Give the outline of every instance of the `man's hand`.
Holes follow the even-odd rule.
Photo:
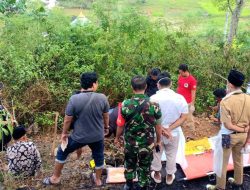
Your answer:
[[[173,137],[171,133],[171,130],[168,128],[163,128],[162,131],[162,135],[171,140]]]
[[[250,139],[247,139],[243,147],[245,150],[249,144],[250,146]]]
[[[61,139],[62,144],[63,143],[67,142],[68,136],[70,135],[63,133],[62,132]]]
[[[157,153],[159,153],[161,149],[161,142],[156,142],[154,146]]]
[[[16,120],[15,119],[11,119],[11,122],[13,126],[17,126],[18,124]]]
[[[244,132],[248,133],[250,128],[249,124],[248,127],[247,125],[244,129]]]
[[[105,128],[104,129],[104,136],[106,137],[109,133],[109,126]]]
[[[114,140],[114,144],[117,145],[115,144],[119,144],[119,139],[116,137]]]
[[[190,111],[192,114],[195,110],[195,107],[192,103],[190,106]]]

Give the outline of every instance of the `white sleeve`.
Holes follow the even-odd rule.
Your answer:
[[[187,103],[184,97],[182,96],[180,96],[180,104],[179,109],[180,107],[180,113],[183,114],[188,114],[189,112],[188,104]]]
[[[158,103],[155,95],[154,95],[150,97],[150,102],[153,102]]]

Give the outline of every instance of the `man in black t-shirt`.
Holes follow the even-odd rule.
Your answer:
[[[155,94],[158,89],[157,86],[158,76],[160,73],[160,69],[158,68],[153,68],[151,71],[149,77],[148,75],[146,79],[147,87],[145,93],[146,95],[150,97],[151,96]]]

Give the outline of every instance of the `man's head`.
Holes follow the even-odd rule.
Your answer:
[[[171,79],[168,77],[163,77],[161,78],[160,78],[157,84],[158,89],[169,88],[171,87],[172,83]]]
[[[216,101],[219,102],[226,96],[226,90],[223,88],[220,88],[216,89],[213,93],[213,94],[216,98]]]
[[[244,74],[243,74],[240,72],[236,70],[232,69],[229,73],[228,77],[227,88],[227,92],[231,92],[237,89],[240,89],[244,82],[245,78]]]
[[[187,77],[189,74],[189,72],[187,64],[180,64],[178,68],[179,70],[179,74],[183,77]]]
[[[85,90],[92,88],[93,91],[96,91],[98,87],[98,80],[97,82],[98,77],[96,73],[94,72],[85,72],[87,73],[82,73],[81,78],[81,87]]]
[[[137,75],[138,76],[134,76],[131,80],[131,84],[134,92],[146,91],[145,90],[147,86],[146,81],[146,79],[144,77]]]
[[[161,72],[159,68],[153,68],[150,73],[150,75],[153,80],[157,80],[158,78],[158,76],[160,73]]]
[[[26,139],[26,131],[24,127],[22,126],[17,126],[19,127],[15,127],[13,131],[13,136],[12,134],[13,139],[17,141],[18,140],[22,140]]]
[[[225,97],[226,95],[226,90],[223,88],[220,88],[216,89],[213,93],[216,98],[221,98],[221,99]]]
[[[161,73],[158,75],[158,81],[162,78],[167,77],[171,79],[171,75],[167,72],[165,71]]]

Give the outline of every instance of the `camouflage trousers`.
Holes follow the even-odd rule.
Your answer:
[[[150,175],[150,169],[151,163],[153,159],[153,153],[152,146],[144,145],[136,146],[126,143],[124,152],[125,154],[125,177],[126,181],[132,180],[136,178],[136,173],[138,177],[138,183],[140,187],[143,187],[149,185],[151,180]]]

